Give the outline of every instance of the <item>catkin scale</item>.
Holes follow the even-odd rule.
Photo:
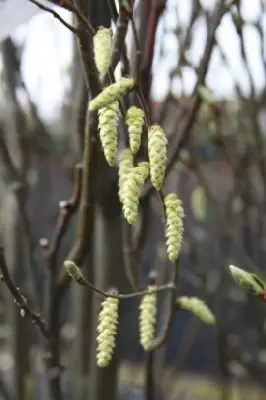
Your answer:
[[[137,221],[138,213],[139,199],[141,191],[141,188],[149,175],[149,165],[147,162],[143,162],[136,167],[131,168],[127,178],[125,181],[123,189],[123,195],[122,199],[123,205],[123,212],[125,217],[129,224],[135,224]]]
[[[123,203],[123,201],[124,185],[128,177],[129,171],[130,173],[131,168],[133,168],[133,154],[129,148],[126,148],[120,153],[118,171],[119,183],[118,181],[119,190],[118,195],[119,193],[119,198],[121,203]]]
[[[100,27],[96,33],[93,38],[94,52],[95,63],[98,70],[101,74],[107,73],[111,63],[112,36],[112,30],[107,28],[101,27]]]
[[[143,296],[140,305],[139,325],[140,333],[140,343],[146,352],[150,349],[150,347],[154,335],[156,323],[157,309],[157,292],[152,292]],[[149,290],[155,288],[155,285],[153,285],[148,287]]]
[[[118,134],[119,112],[119,104],[116,100],[116,102],[112,103],[107,106],[102,108],[98,111],[99,117],[99,132],[103,150],[106,160],[110,166],[113,166],[117,155],[118,141]]]
[[[119,299],[117,298],[107,297],[102,304],[102,309],[99,315],[98,322],[97,330],[98,334],[96,339],[97,341],[97,356],[96,354],[97,362],[98,367],[106,367],[110,363],[116,343],[116,339],[118,320],[118,315]]]
[[[134,88],[135,84],[135,79],[131,78],[122,77],[116,82],[108,86],[93,99],[89,102],[89,110],[92,111],[96,111],[108,105],[117,101],[126,94],[130,92]]]
[[[161,127],[157,124],[150,126],[148,133],[148,150],[150,166],[150,174],[151,182],[154,188],[158,191],[161,189],[164,179],[166,167],[167,159],[167,139]]]
[[[176,261],[180,253],[182,242],[184,229],[183,224],[184,212],[181,200],[179,200],[175,194],[170,194],[164,197],[165,214],[166,218],[165,225],[166,247],[169,260],[173,262]]]
[[[129,108],[127,112],[125,121],[128,127],[130,148],[133,154],[137,153],[140,147],[141,143],[141,138],[142,130],[144,122],[144,112],[140,108],[133,106]]]

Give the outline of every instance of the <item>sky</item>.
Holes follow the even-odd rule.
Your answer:
[[[62,102],[67,88],[70,83],[68,73],[71,64],[72,48],[72,34],[50,14],[41,11],[28,22],[16,29],[13,35],[17,43],[24,45],[22,60],[22,73],[31,96],[36,103],[42,116],[47,119],[54,118],[59,115]],[[178,49],[176,39],[173,32],[176,22],[176,9],[178,12],[181,27],[185,27],[188,21],[191,10],[192,0],[168,0],[164,16],[158,28],[157,35],[157,43],[153,68],[155,78],[152,90],[153,96],[158,100],[163,98],[169,89],[169,70],[175,66],[178,55]],[[217,38],[228,58],[231,70],[231,75],[222,64],[218,50],[213,54],[207,79],[207,85],[218,98],[228,98],[234,96],[234,88],[232,76],[238,81],[246,94],[250,91],[249,83],[245,69],[241,63],[239,42],[232,23],[230,16],[225,16],[217,32]],[[260,45],[256,32],[251,23],[257,20],[260,15],[260,0],[242,0],[242,14],[247,24],[244,31],[245,45],[254,83],[258,93],[265,84],[265,73],[261,64]],[[192,63],[197,65],[204,48],[206,33],[204,23],[198,23],[195,29],[195,34],[189,58]],[[185,93],[189,94],[194,86],[196,77],[192,69],[184,68],[183,74]],[[202,5],[209,9],[214,6],[215,0],[201,0]],[[63,18],[70,22],[70,12],[56,8]],[[172,89],[176,94],[180,93],[180,81],[176,78]],[[266,16],[264,16],[264,29],[266,38]],[[266,52],[266,40],[264,46],[264,59]],[[163,59],[159,58],[163,51]]]

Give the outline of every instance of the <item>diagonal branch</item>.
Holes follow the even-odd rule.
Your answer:
[[[17,288],[10,275],[8,269],[5,258],[4,251],[3,247],[0,246],[0,262],[1,280],[4,282],[18,307],[20,308],[21,316],[28,316],[32,321],[40,330],[43,335],[50,342],[52,338],[46,324],[38,313],[35,312],[29,307],[28,302],[24,295],[21,292],[19,288]]]
[[[68,29],[75,34],[79,34],[79,30],[74,27],[63,19],[56,11],[40,3],[39,1],[35,0],[29,0],[30,2],[34,4],[42,10],[50,13],[58,20]]]

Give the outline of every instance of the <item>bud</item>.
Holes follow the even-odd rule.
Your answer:
[[[206,324],[211,325],[215,324],[215,318],[213,314],[208,307],[203,301],[196,297],[188,297],[184,296],[179,298],[176,301],[176,306],[185,310],[188,311],[193,314],[203,322]]]
[[[247,272],[233,265],[230,265],[229,268],[233,278],[238,285],[252,293],[254,295],[259,296],[265,292],[266,288],[265,283],[256,275],[252,273]]]
[[[108,86],[97,96],[89,102],[89,111],[96,111],[111,104],[119,100],[126,94],[133,90],[135,83],[135,79],[131,78],[122,77],[116,82]]]
[[[80,269],[73,261],[67,260],[65,260],[63,265],[70,277],[75,281],[84,281],[84,278],[82,273]]]
[[[199,94],[203,102],[209,105],[210,105],[215,101],[213,96],[209,89],[203,86],[199,86],[198,91]]]

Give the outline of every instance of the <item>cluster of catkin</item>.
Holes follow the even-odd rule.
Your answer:
[[[127,127],[129,138],[129,147],[121,151],[118,164],[119,196],[124,216],[129,224],[137,223],[140,196],[143,185],[149,178],[154,189],[159,192],[163,200],[165,224],[166,247],[169,260],[173,262],[178,259],[182,243],[184,210],[181,202],[174,193],[163,195],[162,190],[166,171],[167,157],[167,139],[163,130],[157,123],[147,127],[148,137],[148,160],[135,165],[134,157],[138,152],[141,145],[145,116],[143,111],[140,107],[131,106],[126,113],[124,122]],[[99,135],[105,159],[110,166],[114,165],[117,158],[118,146],[118,129],[120,117],[119,108],[119,103],[123,96],[136,89],[136,81],[130,77],[123,77],[114,83],[104,88],[101,93],[89,102],[89,110],[98,113],[98,121]],[[119,318],[119,305],[120,297],[117,291],[113,291],[106,294],[98,317],[97,336],[97,366],[106,367],[110,364],[115,349]],[[150,284],[146,292],[141,298],[139,310],[139,327],[140,343],[145,351],[152,351],[157,315],[157,304],[158,292],[156,284]],[[111,68],[112,56],[112,30],[100,26],[93,39],[95,63],[102,80]],[[207,324],[214,324],[214,316],[203,301],[197,298],[191,298],[183,296],[176,300],[175,308],[182,308],[190,312]],[[66,260],[63,265],[72,279],[82,285],[88,284],[77,265],[72,260]]]
[[[119,198],[121,202],[124,216],[128,223],[133,225],[138,221],[139,203],[142,187],[149,178],[152,185],[157,192],[161,191],[164,181],[167,162],[167,138],[162,128],[157,123],[148,127],[148,161],[135,165],[134,157],[138,152],[141,145],[145,116],[142,109],[132,105],[126,112],[124,122],[128,131],[129,147],[120,152],[119,163]],[[116,162],[118,150],[118,129],[120,117],[119,102],[125,95],[136,88],[136,81],[130,77],[122,77],[114,83],[104,88],[101,93],[89,102],[89,110],[98,112],[99,122],[99,134],[105,158],[109,165],[113,166]],[[173,262],[177,260],[181,249],[183,234],[183,223],[184,213],[182,204],[175,194],[168,194],[164,198],[166,246],[169,260]],[[95,64],[102,77],[107,73],[111,65],[112,43],[112,30],[100,27],[94,37],[94,46]]]
[[[111,361],[115,348],[119,317],[119,297],[106,297],[102,303],[102,307],[98,317],[97,336],[97,351],[96,358],[98,367],[107,367]],[[157,292],[153,290],[157,288],[154,284],[148,287],[148,293],[143,296],[140,303],[139,327],[140,339],[140,343],[145,351],[150,351],[154,335],[156,323],[157,305]]]
[[[102,303],[98,319],[97,332],[97,355],[96,353],[97,365],[101,368],[106,367],[110,364],[116,346],[116,342],[119,320],[119,305],[120,297],[118,292],[114,289],[105,294],[105,298]],[[154,337],[156,325],[157,313],[158,286],[154,283],[149,285],[147,290],[142,296],[139,309],[139,327],[140,343],[145,351],[149,351],[153,350]],[[175,305],[176,309],[181,308],[190,312],[205,323],[210,325],[215,323],[215,317],[203,301],[195,297],[188,297],[184,296],[177,298]],[[72,260],[65,260],[64,265],[65,269],[73,280],[81,284],[86,286],[87,282],[78,266]]]
[[[126,112],[124,123],[128,132],[128,147],[121,151],[118,164],[119,196],[124,216],[128,223],[133,225],[137,222],[139,210],[139,202],[142,188],[148,178],[156,191],[161,192],[165,177],[167,161],[167,138],[162,128],[157,123],[147,127],[148,137],[148,160],[136,164],[134,159],[141,146],[145,120],[145,115],[142,109],[132,105]],[[114,166],[117,158],[119,138],[118,131],[120,116],[119,103],[124,96],[136,89],[136,81],[130,77],[123,77],[103,89],[101,93],[89,102],[89,110],[98,113],[98,122],[99,135],[105,159],[110,166]],[[106,297],[102,304],[102,309],[99,315],[98,334],[97,363],[98,367],[105,367],[110,363],[115,346],[118,320],[119,297]],[[183,233],[183,221],[184,213],[182,204],[175,194],[167,194],[163,199],[165,222],[166,247],[169,260],[173,262],[177,260],[181,248]],[[152,347],[156,323],[157,305],[157,294],[155,285],[149,285],[147,294],[142,297],[140,304],[139,326],[140,334],[140,342],[145,351],[149,351]],[[111,67],[112,51],[112,30],[100,27],[94,37],[94,49],[95,63],[101,78],[105,76]]]

